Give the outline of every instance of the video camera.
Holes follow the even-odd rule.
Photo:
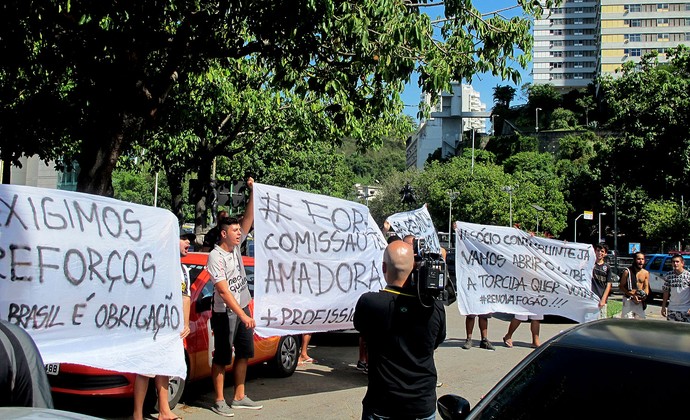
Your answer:
[[[409,278],[409,282],[410,286],[414,287],[419,297],[424,300],[433,299],[443,301],[448,300],[448,293],[446,289],[448,279],[446,263],[441,254],[429,252],[423,239],[414,239],[413,244],[413,248],[415,256],[415,266]]]

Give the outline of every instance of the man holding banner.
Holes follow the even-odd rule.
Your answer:
[[[235,355],[233,370],[235,389],[231,407],[237,409],[261,409],[263,406],[252,401],[245,393],[245,381],[248,361],[254,354],[253,338],[255,322],[251,315],[249,308],[251,297],[248,287],[247,276],[242,261],[240,246],[252,227],[254,218],[253,211],[253,180],[250,176],[246,185],[250,191],[250,195],[244,216],[241,220],[234,218],[224,218],[218,222],[220,240],[208,256],[207,269],[214,284],[213,307],[211,323],[215,339],[215,348],[212,366],[212,379],[216,396],[212,410],[222,416],[230,417],[234,415],[225,401],[224,390],[225,368],[233,361],[233,346]]]

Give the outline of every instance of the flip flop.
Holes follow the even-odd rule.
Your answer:
[[[504,337],[503,336],[503,341],[506,346],[506,347],[511,348],[513,347],[512,339],[508,339]]]
[[[306,359],[300,361],[300,363],[306,364],[307,363],[317,363],[317,360],[314,359],[310,357]]]

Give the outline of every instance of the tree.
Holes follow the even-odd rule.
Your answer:
[[[595,109],[595,102],[592,96],[587,95],[580,98],[576,99],[576,105],[584,111],[585,115],[585,123],[588,128],[589,126],[589,112]]]
[[[687,212],[677,202],[665,200],[653,200],[643,205],[641,227],[648,240],[669,244],[686,243],[690,229]],[[683,249],[682,245],[678,249]]]
[[[618,185],[634,188],[640,188],[648,192],[651,199],[669,199],[690,193],[690,164],[687,158],[690,152],[690,109],[690,49],[683,45],[668,51],[669,63],[659,63],[657,56],[652,54],[643,57],[637,70],[632,64],[625,63],[622,76],[618,78],[606,77],[601,80],[606,104],[612,116],[606,127],[619,133],[611,150],[610,160],[616,161],[615,179],[619,180]]]
[[[513,87],[508,85],[498,85],[493,88],[494,93],[493,94],[494,104],[501,105],[509,109],[511,101],[514,99],[517,90]]]
[[[176,0],[101,2],[42,0],[8,0],[0,7],[0,83],[3,100],[0,110],[0,156],[6,161],[16,163],[22,154],[37,154],[44,159],[77,160],[81,169],[77,189],[96,194],[113,195],[111,175],[120,156],[128,153],[136,144],[148,149],[150,139],[143,131],[162,123],[178,80],[187,77],[204,77],[210,66],[223,58],[239,80],[248,68],[261,70],[264,84],[250,88],[287,92],[328,106],[328,116],[337,127],[358,131],[350,125],[364,114],[384,120],[401,112],[400,94],[413,72],[418,72],[420,88],[433,94],[449,87],[451,80],[470,80],[476,72],[490,72],[515,81],[520,77],[512,62],[527,66],[531,49],[530,16],[540,16],[543,6],[534,1],[518,0],[528,16],[506,20],[500,13],[482,15],[468,2],[445,2],[445,18],[432,20],[423,10],[435,2],[398,0],[387,2],[336,1],[332,0],[283,2],[274,0],[243,2],[180,1]],[[542,5],[549,8],[555,2],[548,0]]]
[[[552,113],[550,117],[550,123],[549,125],[550,129],[569,129],[577,127],[577,119],[575,115],[572,111],[562,108],[556,108]]]

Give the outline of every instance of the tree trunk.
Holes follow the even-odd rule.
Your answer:
[[[184,218],[183,207],[184,202],[183,191],[184,174],[176,174],[166,169],[166,176],[171,195],[171,209],[179,221],[180,227],[185,222]]]

